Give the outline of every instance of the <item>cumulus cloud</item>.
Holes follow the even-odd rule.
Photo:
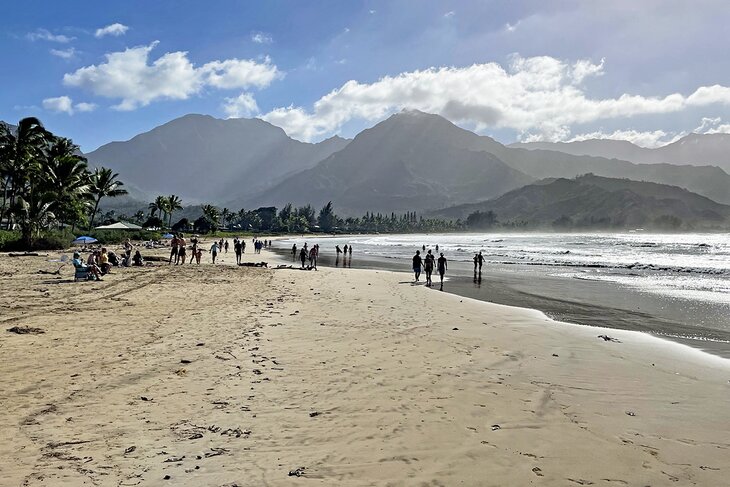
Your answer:
[[[96,104],[83,102],[74,105],[72,99],[67,96],[61,96],[59,97],[55,97],[47,98],[42,101],[42,107],[47,110],[60,113],[67,113],[68,115],[72,115],[76,112],[88,112],[92,111],[96,108]]]
[[[716,134],[720,133],[725,134],[730,133],[730,124],[726,123],[722,123],[722,118],[719,117],[715,118],[709,118],[705,117],[701,119],[701,123],[698,127],[693,130],[693,132],[701,134]]]
[[[603,60],[597,63],[587,60],[570,62],[546,56],[526,58],[514,55],[506,67],[496,63],[475,64],[467,67],[444,67],[403,73],[396,76],[386,76],[370,84],[351,80],[317,100],[311,110],[295,106],[277,108],[261,117],[266,120],[285,129],[290,136],[304,140],[312,140],[335,132],[350,120],[376,121],[403,109],[415,109],[444,115],[456,122],[472,125],[479,131],[489,128],[512,129],[522,134],[522,139],[563,140],[569,136],[571,126],[609,119],[624,119],[640,115],[674,113],[693,107],[730,103],[730,88],[718,85],[701,87],[688,96],[676,93],[661,96],[646,96],[626,94],[608,98],[591,97],[583,84],[586,79],[602,75],[606,66]]]
[[[259,112],[259,109],[255,100],[251,93],[244,92],[237,97],[225,98],[225,102],[222,107],[228,118],[234,118],[249,117]]]
[[[55,49],[51,49],[50,52],[52,55],[65,59],[69,59],[74,57],[75,53],[76,53],[75,48],[71,47],[70,48],[62,50]]]
[[[124,51],[106,54],[106,62],[81,68],[72,73],[65,74],[63,80],[65,85],[85,89],[99,96],[122,100],[112,108],[120,110],[132,110],[161,99],[178,100],[186,99],[207,87],[222,89],[247,88],[252,87],[262,88],[267,86],[275,79],[282,75],[268,57],[261,62],[250,60],[231,59],[220,61],[212,61],[197,68],[187,57],[187,52],[168,52],[150,63],[149,58],[150,52],[158,45],[157,41],[149,45],[129,48]]]
[[[94,36],[97,38],[101,38],[107,36],[112,36],[117,37],[123,35],[128,31],[129,27],[120,23],[114,23],[101,28],[98,28],[95,32]]]
[[[43,40],[52,42],[63,43],[68,43],[76,38],[60,34],[53,34],[49,31],[45,29],[37,29],[37,31],[26,34],[26,38],[32,41]]]
[[[263,44],[270,44],[273,42],[273,38],[269,34],[262,32],[253,32],[251,35],[251,39],[254,43]]]

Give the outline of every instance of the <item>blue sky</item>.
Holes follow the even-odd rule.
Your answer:
[[[497,1],[222,1],[157,0],[151,1],[18,2],[3,11],[0,51],[5,67],[0,73],[0,119],[13,123],[25,116],[39,116],[52,131],[73,138],[86,152],[112,140],[124,140],[186,113],[206,113],[217,117],[258,116],[284,128],[295,139],[315,141],[336,134],[350,136],[397,111],[410,108],[439,113],[465,127],[507,142],[518,140],[573,140],[590,137],[624,138],[649,147],[669,142],[688,132],[730,132],[730,69],[723,32],[730,23],[730,9],[724,1]]]

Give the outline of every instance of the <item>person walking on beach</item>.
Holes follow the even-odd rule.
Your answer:
[[[293,257],[293,260],[296,260],[297,252],[297,247],[296,243],[294,244],[293,244],[291,252]]]
[[[412,260],[412,266],[415,276],[415,281],[418,282],[421,273],[422,261],[419,250],[417,250]]]
[[[426,256],[424,260],[424,269],[426,277],[426,286],[430,287],[432,286],[432,282],[431,278],[432,274],[435,264],[435,258],[430,249],[429,249]]]
[[[310,250],[309,256],[310,266],[310,267],[315,269],[316,271],[317,269],[318,244],[315,244]]]
[[[478,254],[475,254],[474,259],[473,257],[474,267],[474,273],[475,275],[477,271],[478,261]]]
[[[440,278],[440,290],[443,290],[443,282],[445,273],[447,269],[447,259],[445,258],[443,253],[441,253],[439,258],[437,261],[437,268]]]
[[[212,256],[212,263],[215,264],[216,258],[218,254],[219,250],[218,242],[214,242],[210,248],[210,252]]]
[[[484,261],[484,258],[482,254],[482,251],[479,251],[477,258],[478,262],[479,273],[481,273],[482,266]]]
[[[306,245],[305,243],[305,247],[302,248],[300,252],[301,268],[304,269],[305,267],[305,263],[308,255],[306,249]]]
[[[198,248],[198,239],[193,236],[191,239],[192,246],[191,255],[191,259],[189,263],[192,264],[194,259],[196,259]]]
[[[202,249],[200,248],[198,248],[195,257],[197,265],[200,265],[202,257]]]
[[[225,253],[227,253],[229,248],[229,243],[227,239],[224,244],[224,249]]]
[[[348,246],[346,243],[344,246],[344,255],[346,256],[348,253]]]
[[[172,264],[173,258],[177,261],[178,251],[178,241],[177,236],[173,236],[172,240],[171,241],[171,249],[170,253],[169,264]]]
[[[241,263],[242,251],[242,242],[236,239],[234,242],[234,250],[236,257],[236,263],[239,264]]]

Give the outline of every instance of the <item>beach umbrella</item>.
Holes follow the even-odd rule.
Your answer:
[[[167,234],[162,235],[162,238],[167,239],[171,239],[175,236],[174,235],[170,233],[165,233]]]
[[[89,236],[81,236],[72,241],[72,244],[77,245],[83,244],[83,245],[97,242],[97,239],[94,238]]]

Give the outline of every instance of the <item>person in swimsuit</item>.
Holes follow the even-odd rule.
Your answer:
[[[169,261],[170,262],[167,263],[172,264],[173,258],[177,261],[178,251],[178,241],[177,236],[174,236],[171,241],[171,249]]]
[[[234,250],[236,257],[236,263],[239,264],[241,263],[242,249],[242,245],[240,241],[239,240],[235,240],[234,245]]]
[[[178,261],[179,259],[181,265],[185,263],[186,257],[186,243],[185,238],[181,236],[178,240],[179,249],[178,252]]]
[[[212,263],[215,264],[215,262],[219,249],[218,243],[216,242],[214,242],[211,247],[210,250],[210,252],[212,256]]]

